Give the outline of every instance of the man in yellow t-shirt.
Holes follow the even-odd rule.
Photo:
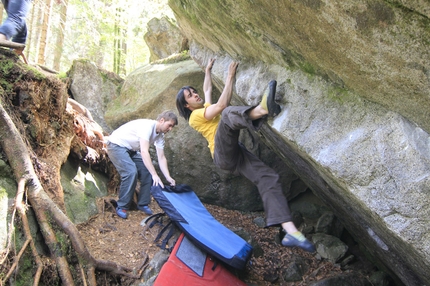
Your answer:
[[[266,217],[266,226],[272,226],[281,225],[286,233],[282,241],[283,246],[292,247],[296,246],[310,252],[315,252],[315,247],[302,233],[298,231],[292,220],[291,213],[286,199],[283,194],[278,174],[245,148],[238,140],[241,129],[258,130],[267,116],[276,116],[280,111],[280,107],[275,101],[276,81],[271,81],[259,105],[255,106],[229,106],[232,95],[234,79],[238,65],[237,61],[229,64],[228,74],[222,94],[216,103],[212,104],[212,87],[211,70],[215,60],[211,59],[206,67],[203,88],[205,99],[201,98],[195,88],[188,86],[181,88],[176,97],[176,105],[180,115],[188,121],[191,127],[203,135],[207,141],[215,165],[224,170],[228,170],[234,174],[241,174],[256,185],[262,198]]]

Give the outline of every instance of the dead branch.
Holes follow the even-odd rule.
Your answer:
[[[25,236],[26,236],[27,240],[30,240],[30,247],[37,266],[36,274],[34,276],[34,281],[33,285],[38,285],[40,280],[41,275],[43,270],[43,264],[35,246],[34,241],[32,237],[28,220],[26,213],[27,209],[23,202],[23,198],[25,190],[25,181],[22,177],[18,183],[18,189],[17,194],[15,200],[15,206],[19,213],[23,224],[23,228]]]
[[[13,272],[17,266],[20,259],[29,243],[30,243],[31,239],[27,239],[23,245],[19,253],[15,256],[14,261],[11,267],[5,277],[4,281],[1,282],[4,283],[8,280],[10,276]]]
[[[79,267],[80,269],[83,282],[83,285],[86,286],[87,286],[86,280],[85,277],[85,272],[81,264],[82,263],[79,263]]]

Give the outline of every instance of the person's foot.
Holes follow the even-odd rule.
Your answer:
[[[148,207],[150,206],[145,205],[147,206],[139,207],[137,208],[143,212],[148,215],[152,215],[153,214],[152,210]]]
[[[315,247],[312,242],[311,242],[307,239],[306,239],[302,233],[299,232],[293,235],[287,233],[282,240],[282,245],[288,247],[294,247],[296,246],[303,249],[304,250],[310,252],[314,252],[316,251]]]
[[[127,211],[124,209],[119,208],[121,207],[117,207],[116,210],[117,215],[122,218],[125,219],[127,219],[128,215],[127,216]]]
[[[273,117],[279,114],[281,110],[281,107],[275,102],[276,88],[277,83],[275,80],[271,80],[268,85],[263,95],[262,100],[260,104],[261,107],[267,111],[268,111],[268,116]]]

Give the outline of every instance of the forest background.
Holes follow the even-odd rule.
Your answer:
[[[123,77],[138,67],[148,63],[150,54],[149,50],[144,40],[144,36],[147,31],[147,23],[153,18],[159,18],[166,15],[174,21],[173,13],[167,4],[167,0],[33,0],[31,9],[27,16],[28,35],[24,52],[29,63],[36,63],[61,73],[67,71],[75,58],[87,58],[101,68],[114,72]],[[0,22],[4,21],[8,15],[0,2]]]

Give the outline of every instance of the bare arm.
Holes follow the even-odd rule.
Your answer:
[[[208,65],[206,66],[204,82],[203,89],[206,103],[212,103],[212,83],[211,70],[213,66],[215,59],[210,59]]]
[[[233,84],[236,71],[238,64],[237,62],[232,62],[229,66],[229,70],[225,85],[222,93],[220,97],[217,102],[218,103],[213,104],[206,108],[205,115],[204,115],[207,120],[210,120],[221,113],[227,106],[229,106],[232,95],[233,89]]]
[[[160,185],[164,189],[164,185],[161,180],[156,171],[154,166],[153,166],[151,158],[149,152],[149,141],[140,139],[140,150],[143,162],[145,166],[152,176],[154,186]]]
[[[158,160],[160,168],[167,181],[172,185],[170,186],[175,186],[175,181],[170,175],[168,168],[167,160],[165,156],[164,151],[163,149],[156,148],[157,152]]]

